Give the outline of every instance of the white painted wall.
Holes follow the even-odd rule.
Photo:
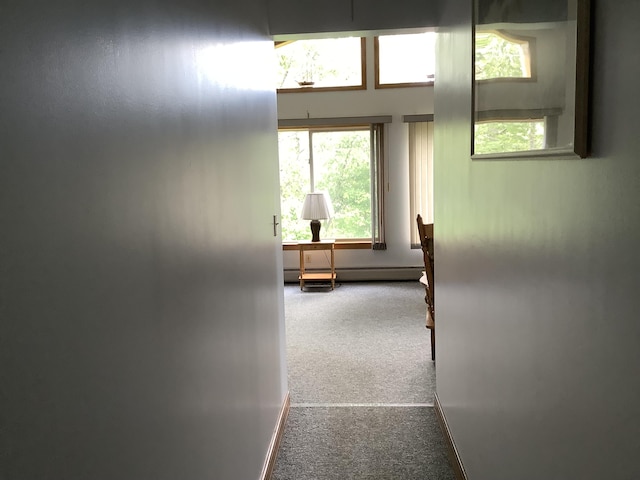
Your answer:
[[[340,250],[336,252],[336,265],[338,270],[348,268],[365,268],[418,267],[423,263],[420,250],[410,249],[410,228],[416,228],[414,219],[410,219],[409,213],[408,174],[408,125],[402,122],[402,115],[433,113],[433,86],[409,88],[375,89],[374,70],[373,37],[368,37],[367,42],[367,90],[359,91],[330,92],[288,93],[278,94],[278,118],[317,118],[380,115],[392,115],[394,121],[387,126],[386,137],[388,147],[387,156],[388,165],[387,220],[386,238],[388,247],[386,251],[361,250]],[[284,269],[297,270],[299,265],[298,251],[286,251],[284,255]]]
[[[584,160],[536,159],[489,161],[471,160],[469,153],[471,112],[471,12],[468,0],[449,0],[443,10],[439,54],[438,77],[435,94],[436,130],[435,203],[438,327],[437,392],[470,480],[609,479],[622,480],[640,478],[640,401],[640,347],[640,305],[636,299],[640,284],[640,201],[639,186],[640,118],[637,111],[637,80],[640,75],[639,29],[640,3],[633,1],[593,2],[593,34],[592,157]]]
[[[266,6],[262,0],[208,1],[95,0],[91,2],[38,1],[4,2],[0,8],[0,358],[0,478],[87,480],[196,479],[253,480],[259,477],[285,392],[281,240],[272,233],[272,215],[279,212],[277,185],[276,97],[269,81],[273,44],[267,33]]]

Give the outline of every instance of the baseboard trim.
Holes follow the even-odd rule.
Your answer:
[[[444,435],[447,448],[451,463],[457,480],[468,480],[458,451],[452,436],[444,413],[441,406],[437,393],[436,392],[434,399],[434,409]]]
[[[287,390],[278,418],[277,422],[269,447],[262,472],[259,478],[261,480],[270,480],[274,469],[280,442],[284,434],[285,426],[290,407],[290,395]]]

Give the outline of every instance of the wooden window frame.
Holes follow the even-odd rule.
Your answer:
[[[380,72],[379,37],[375,35],[374,40],[374,63],[375,85],[375,89],[400,88],[410,88],[417,87],[434,86],[435,79],[430,81],[422,82],[412,82],[392,83],[388,83],[380,84]]]
[[[360,37],[361,43],[361,57],[360,61],[361,69],[361,85],[326,87],[304,86],[297,88],[280,88],[276,89],[277,94],[300,93],[327,92],[367,90],[367,74],[366,51],[366,37]],[[283,42],[275,42],[275,48],[291,43],[293,41],[285,41]]]
[[[278,131],[295,130],[319,131],[350,130],[358,130],[362,128],[368,128],[371,133],[371,139],[372,149],[376,150],[375,159],[371,164],[372,200],[374,200],[372,216],[372,239],[352,238],[336,239],[336,249],[363,249],[386,250],[385,229],[385,198],[384,191],[387,184],[386,173],[385,138],[387,134],[384,125],[392,122],[392,116],[388,115],[377,115],[379,116],[332,118],[282,119],[278,121],[279,126]],[[293,250],[297,248],[297,240],[283,240],[283,250]]]
[[[368,250],[372,249],[372,241],[348,240],[336,240],[334,248],[337,250],[347,250],[363,249]],[[298,251],[298,242],[288,241],[282,243],[283,251]]]

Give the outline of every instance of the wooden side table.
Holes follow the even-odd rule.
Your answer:
[[[300,258],[300,271],[299,278],[301,291],[305,285],[305,281],[331,281],[331,289],[335,289],[335,281],[336,275],[335,271],[334,252],[335,240],[320,240],[319,242],[305,241],[301,241],[298,243]],[[307,272],[305,269],[305,251],[326,250],[330,251],[330,269],[319,270],[315,270],[312,272]]]

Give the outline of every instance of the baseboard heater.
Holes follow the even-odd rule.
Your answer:
[[[336,282],[342,282],[373,281],[418,281],[422,274],[423,267],[378,267],[376,268],[354,268],[336,269]],[[284,269],[284,281],[287,283],[298,283],[299,269]],[[314,270],[306,270],[311,273]]]

